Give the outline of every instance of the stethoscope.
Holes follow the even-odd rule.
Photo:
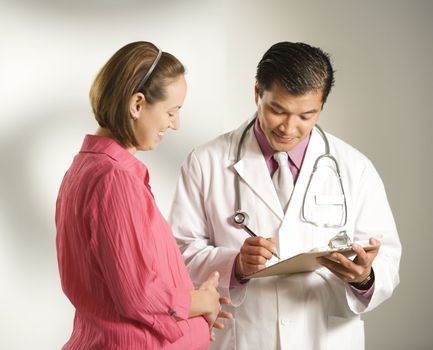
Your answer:
[[[302,207],[300,216],[302,221],[316,226],[330,228],[340,228],[346,225],[347,221],[347,209],[346,198],[340,174],[339,166],[337,161],[330,153],[329,142],[326,135],[319,125],[315,125],[325,144],[325,153],[318,157],[315,161],[303,199]],[[333,168],[328,165],[325,165],[332,169],[338,179],[341,193],[343,197],[343,209],[344,213],[340,222],[336,224],[320,223],[314,221],[306,218],[305,207],[305,203],[309,189],[315,173],[316,173],[319,167],[319,162],[325,158],[329,159],[333,163],[335,168]],[[248,226],[249,220],[249,216],[246,212],[242,210],[242,206],[240,190],[240,176],[236,171],[235,178],[235,203],[236,211],[232,217],[232,221],[235,226],[244,230],[251,236],[257,236]],[[248,131],[254,124],[257,117],[254,117],[245,128],[242,134],[238,144],[236,156],[236,163],[240,161],[243,144]]]

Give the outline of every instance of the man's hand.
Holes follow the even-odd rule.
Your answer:
[[[369,243],[375,247],[367,252],[359,245],[353,243],[353,251],[357,254],[355,259],[353,261],[341,254],[336,252],[329,254],[332,260],[325,258],[319,258],[319,262],[342,280],[348,283],[360,283],[366,280],[370,274],[372,264],[379,251],[380,246],[380,242],[374,238],[370,238]]]
[[[235,266],[235,274],[237,278],[241,281],[243,277],[266,267],[266,261],[272,259],[272,253],[276,251],[275,241],[271,238],[267,239],[260,237],[250,237],[245,240],[236,259]]]

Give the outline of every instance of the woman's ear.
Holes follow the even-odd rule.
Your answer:
[[[129,102],[129,109],[130,115],[133,120],[137,120],[139,118],[140,114],[141,111],[144,106],[145,101],[146,102],[144,94],[140,92],[139,92],[132,95]]]

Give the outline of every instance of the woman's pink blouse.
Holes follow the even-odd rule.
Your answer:
[[[169,226],[158,209],[149,185],[149,174],[144,164],[110,138],[86,135],[80,153],[75,157],[61,184],[56,206],[57,252],[62,288],[76,309],[72,334],[63,349],[207,349],[209,338],[208,326],[203,317],[187,318],[191,301],[190,292],[193,286]]]

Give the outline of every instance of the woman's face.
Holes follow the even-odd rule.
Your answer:
[[[183,74],[173,80],[166,88],[166,99],[152,104],[149,104],[145,99],[138,96],[138,100],[133,101],[135,112],[133,114],[137,119],[131,121],[132,127],[139,146],[131,151],[139,150],[150,150],[155,149],[162,139],[166,130],[169,129],[177,130],[179,127],[179,111],[185,99],[187,87],[186,81]],[[137,94],[133,96],[139,95],[144,96],[141,94]]]

